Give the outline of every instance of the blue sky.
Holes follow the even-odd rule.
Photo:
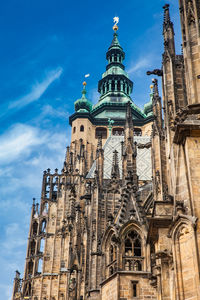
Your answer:
[[[119,40],[126,54],[125,65],[131,79],[134,83],[132,98],[139,107],[143,107],[144,103],[149,101],[149,87],[151,83],[151,77],[146,76],[146,71],[155,68],[160,68],[163,49],[162,31],[163,13],[162,7],[166,2],[162,0],[144,1],[131,0],[121,1],[112,0],[99,2],[88,0],[83,1],[55,0],[9,0],[0,2],[0,99],[0,180],[1,190],[0,199],[1,203],[0,216],[0,300],[10,300],[14,273],[17,268],[23,275],[32,198],[40,199],[42,172],[48,168],[62,168],[65,152],[65,148],[70,142],[70,127],[68,123],[68,116],[74,112],[73,102],[81,95],[82,83],[84,79],[84,74],[92,74],[87,80],[87,97],[94,103],[98,101],[97,85],[106,66],[105,54],[112,40],[113,16],[119,16]],[[171,8],[171,17],[175,24],[177,53],[180,54],[181,39],[180,34],[178,8],[178,1],[170,0]]]

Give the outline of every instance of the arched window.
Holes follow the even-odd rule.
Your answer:
[[[117,135],[121,136],[124,135],[124,128],[120,127],[116,127],[118,128],[113,128],[112,133],[112,135],[119,136]]]
[[[110,258],[110,263],[113,262],[114,258],[114,252],[112,244],[110,247],[110,256],[109,254]]]
[[[132,256],[132,243],[130,239],[128,237],[125,241],[125,255],[130,256]]]
[[[31,259],[28,264],[28,275],[32,275],[33,271],[33,262]]]
[[[40,241],[40,252],[43,253],[44,252],[45,240],[42,238]]]
[[[46,232],[46,221],[47,220],[43,219],[41,228],[41,232],[44,233]]]
[[[142,261],[143,263],[142,253],[141,238],[139,234],[134,230],[132,230],[127,233],[124,240],[124,250],[123,261],[124,269],[126,270],[137,271],[141,271],[142,269]]]
[[[114,273],[112,265],[109,269],[109,275],[112,275]]]
[[[84,126],[82,124],[80,127],[80,132],[84,132]]]
[[[106,139],[107,137],[107,129],[103,127],[97,127],[96,130],[95,134],[95,138],[98,139],[99,137],[100,135],[102,139]]]
[[[33,233],[34,235],[38,233],[37,232],[38,224],[36,220],[33,224]]]
[[[42,273],[42,267],[43,261],[41,257],[38,262],[38,268],[37,272],[40,273]]]
[[[121,89],[121,85],[119,79],[117,82],[117,91],[120,91]]]
[[[30,244],[30,255],[34,255],[35,253],[35,247],[36,243],[35,240],[32,240]]]
[[[134,242],[134,256],[141,256],[141,241],[137,238]]]
[[[77,132],[76,131],[76,127],[73,127],[73,133]]]
[[[142,136],[142,130],[139,128],[134,128],[134,135],[137,136]]]
[[[114,91],[115,89],[115,84],[113,79],[111,85],[111,90]]]

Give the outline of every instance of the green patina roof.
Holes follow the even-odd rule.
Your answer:
[[[78,112],[90,112],[92,109],[92,103],[85,97],[86,93],[86,92],[85,85],[82,91],[82,97],[80,99],[76,100],[74,104],[75,106],[75,111]]]
[[[99,114],[96,115],[95,118],[102,118],[115,117],[124,119],[125,117],[126,108],[124,111],[118,111],[118,113],[114,112],[113,112],[112,108],[116,107],[120,107],[122,106],[126,107],[126,103],[130,101],[131,100],[131,106],[135,112],[137,112],[142,118],[146,118],[146,114],[134,103],[133,104],[132,100],[128,97],[122,102],[118,102],[114,101],[115,102],[104,100],[103,100],[95,105],[94,105],[91,113],[92,113],[96,112],[105,106],[106,107],[104,111]]]
[[[151,91],[150,97],[150,101],[144,105],[144,111],[137,106],[132,100],[130,96],[132,91],[133,83],[129,78],[124,66],[123,61],[125,57],[125,54],[119,42],[117,33],[114,33],[113,39],[106,56],[108,63],[106,70],[103,74],[101,79],[98,84],[98,90],[101,94],[98,102],[92,107],[92,103],[86,98],[86,95],[85,85],[82,92],[82,97],[75,102],[75,113],[72,118],[74,118],[77,112],[77,117],[83,117],[87,116],[92,122],[99,124],[101,123],[104,124],[109,118],[115,120],[115,124],[122,124],[126,117],[126,108],[127,102],[131,101],[132,113],[133,118],[137,124],[141,124],[146,122],[149,117],[153,117],[152,106],[152,102],[153,92]]]
[[[119,66],[112,66],[102,74],[102,78],[103,78],[109,75],[123,75],[128,78],[129,78],[128,73]]]
[[[116,32],[113,34],[113,38],[110,48],[109,46],[109,50],[114,47],[116,47],[116,46],[121,48],[118,38],[118,34]]]

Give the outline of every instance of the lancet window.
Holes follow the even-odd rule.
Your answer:
[[[98,138],[100,135],[102,139],[106,139],[107,137],[107,129],[103,127],[98,127],[97,126],[96,131],[95,137]]]
[[[139,234],[134,230],[132,230],[125,236],[124,243],[123,265],[123,266],[125,270],[134,271],[140,271],[142,270],[143,260],[142,253],[141,238]]]
[[[33,234],[36,235],[37,233],[38,223],[36,220],[33,224]]]
[[[108,272],[106,273],[110,276],[117,271],[117,246],[113,244],[110,244],[108,251],[107,268]]]
[[[35,254],[35,248],[36,244],[35,240],[32,240],[30,243],[30,254],[31,256]]]

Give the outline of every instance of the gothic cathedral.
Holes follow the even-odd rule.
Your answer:
[[[48,169],[44,171],[40,204],[33,202],[32,208],[24,277],[20,279],[20,274],[17,270],[13,288],[13,300],[29,299],[34,300],[132,300],[136,299],[169,300],[200,300],[200,130],[200,0],[180,0],[180,14],[183,44],[183,52],[178,56],[175,51],[173,23],[170,18],[169,5],[164,5],[164,19],[163,26],[164,50],[161,68],[146,72],[162,78],[162,101],[159,94],[157,78],[153,80],[149,101],[142,110],[134,104],[130,96],[133,84],[125,70],[124,63],[125,54],[118,40],[117,25],[113,27],[114,31],[113,40],[106,54],[107,66],[98,85],[99,101],[93,106],[86,96],[86,82],[83,83],[82,97],[75,102],[75,112],[70,116],[69,121],[72,128],[71,143],[67,150],[63,168],[60,173],[56,168],[54,173]]]

